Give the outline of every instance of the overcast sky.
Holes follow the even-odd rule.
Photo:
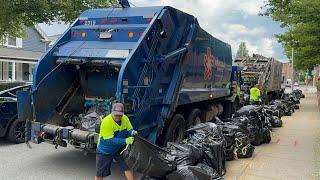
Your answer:
[[[268,57],[274,57],[279,60],[283,61],[287,61],[288,58],[283,54],[283,50],[281,46],[277,41],[274,35],[282,32],[282,30],[277,23],[273,22],[271,18],[259,16],[260,8],[264,4],[264,0],[130,0],[133,4],[140,7],[145,6],[151,6],[166,5],[174,7],[197,17],[201,27],[217,38],[231,44],[233,53],[235,55],[241,41],[245,41],[250,54],[254,53],[258,53]],[[63,24],[55,24],[49,27],[45,25],[40,25],[48,35],[54,35],[58,33],[63,33],[67,26]]]

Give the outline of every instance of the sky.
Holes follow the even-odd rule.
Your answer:
[[[265,0],[130,0],[131,3],[138,7],[149,6],[171,6],[197,17],[199,23],[201,27],[215,37],[230,44],[232,48],[233,55],[235,55],[241,41],[245,42],[250,55],[253,53],[257,53],[269,57],[273,57],[281,61],[288,61],[288,58],[283,53],[283,49],[275,37],[276,34],[283,32],[278,23],[274,22],[270,17],[259,16],[258,13],[260,12]],[[64,32],[68,25],[61,23],[55,23],[50,26],[42,24],[40,25],[49,36]]]

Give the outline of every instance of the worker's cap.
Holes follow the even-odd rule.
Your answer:
[[[124,108],[122,103],[115,103],[112,108],[112,114],[115,115],[123,115],[124,113]]]

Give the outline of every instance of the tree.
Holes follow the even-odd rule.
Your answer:
[[[238,50],[236,54],[236,58],[238,58],[249,57],[248,50],[247,50],[245,42],[241,42],[239,46]]]
[[[320,1],[310,0],[268,0],[265,6],[263,7],[264,11],[261,15],[271,16],[274,21],[280,22],[282,28],[286,29],[286,33],[275,35],[284,48],[286,55],[291,58],[291,51],[294,47],[294,64],[296,68],[301,69],[312,69],[315,65],[320,63]]]
[[[75,20],[76,17],[80,15],[80,13],[87,9],[94,8],[104,8],[112,6],[120,6],[117,4],[117,0],[5,0],[0,3],[0,40],[7,36],[20,37],[24,35],[24,26],[32,26],[39,23],[51,23],[57,21],[71,22]]]

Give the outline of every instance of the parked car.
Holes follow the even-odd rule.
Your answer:
[[[25,120],[20,120],[18,119],[17,110],[17,99],[16,95],[17,91],[22,90],[29,90],[31,85],[25,85],[23,86],[18,86],[7,90],[1,91],[0,92],[0,137],[5,137],[10,141],[14,142],[15,143],[20,143],[24,142],[25,136]]]

